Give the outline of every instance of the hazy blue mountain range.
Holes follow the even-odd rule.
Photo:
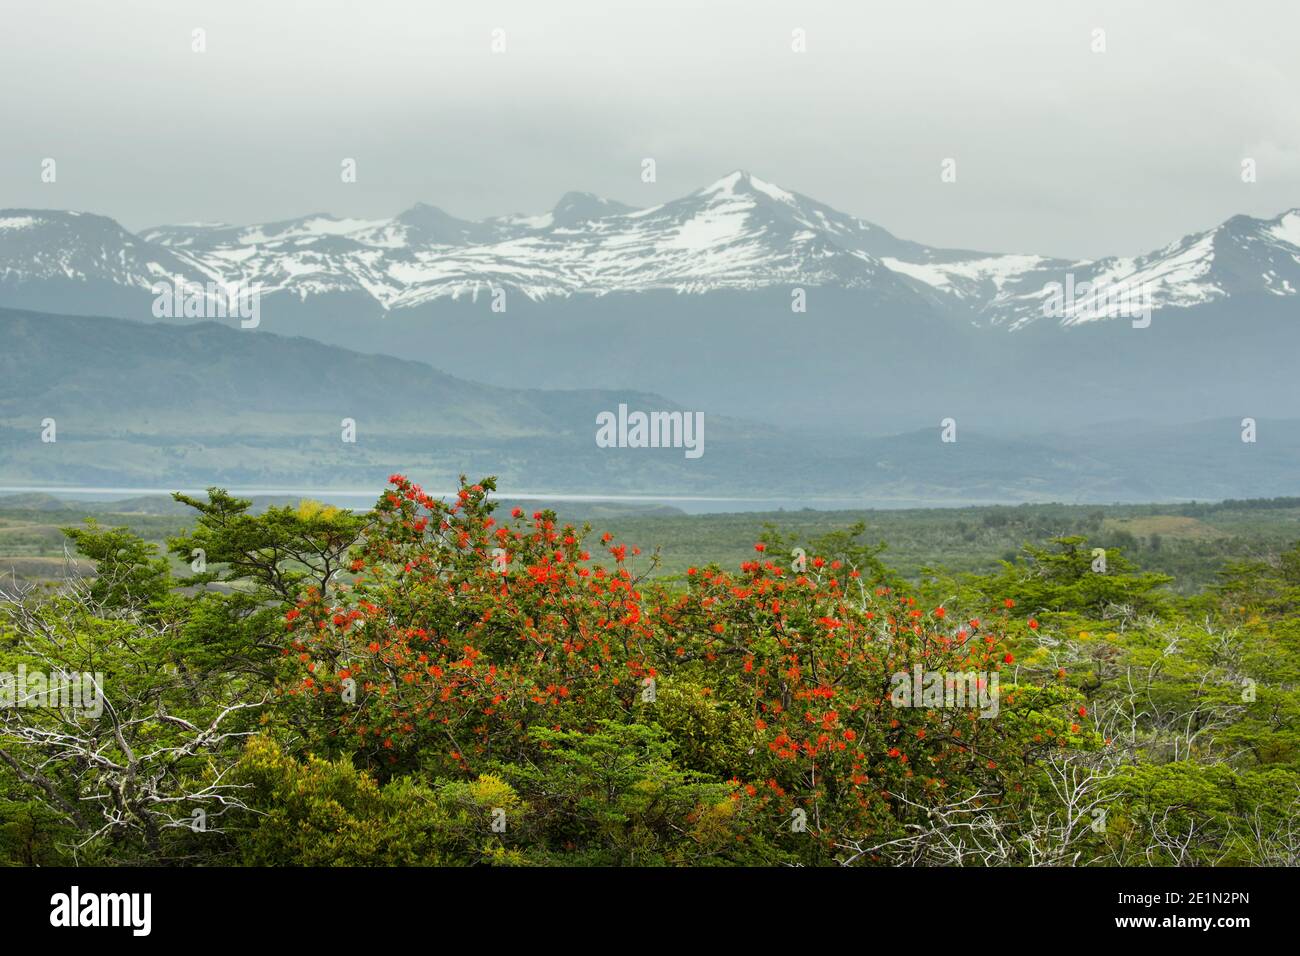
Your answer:
[[[842,435],[884,435],[931,427],[949,415],[976,431],[999,435],[1072,428],[1124,417],[1170,425],[1219,418],[1300,418],[1294,361],[1300,347],[1300,209],[1266,220],[1240,216],[1141,256],[1090,261],[936,248],[896,237],[885,229],[739,171],[689,195],[643,210],[583,193],[567,193],[551,212],[470,222],[421,203],[388,220],[345,220],[322,214],[272,224],[162,226],[133,235],[101,215],[43,210],[0,210],[0,306],[151,321],[155,282],[234,283],[261,293],[261,333],[304,336],[356,350],[418,359],[486,384],[511,387],[658,392],[695,410]],[[1095,318],[1084,294],[1045,316],[1054,283],[1079,288],[1086,282],[1097,288],[1140,288],[1150,295],[1150,326],[1135,329],[1129,316]],[[791,311],[797,293],[806,299],[806,312]]]
[[[438,371],[424,363],[211,323],[137,322],[114,318],[66,316],[0,309],[0,486],[199,487],[214,483],[237,487],[375,489],[392,470],[409,473],[433,488],[451,488],[458,473],[501,476],[503,492],[777,497],[909,503],[1048,500],[1108,502],[1281,495],[1294,490],[1300,455],[1300,422],[1260,415],[1258,443],[1242,444],[1237,418],[1166,426],[1138,420],[1087,428],[998,434],[958,420],[957,443],[943,444],[938,425],[875,437],[771,426],[631,389],[535,390],[486,385]],[[596,415],[622,403],[633,409],[701,411],[705,414],[705,454],[691,461],[680,448],[601,448],[595,443]],[[341,421],[355,419],[357,442],[341,441]],[[42,421],[56,420],[57,442],[41,442]],[[755,395],[779,387],[758,374],[749,385]]]

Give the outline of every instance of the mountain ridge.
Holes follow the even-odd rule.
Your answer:
[[[864,289],[912,308],[938,308],[980,325],[1015,331],[1044,317],[1050,286],[1068,277],[1094,286],[1146,288],[1152,309],[1186,308],[1228,296],[1262,294],[1284,297],[1300,294],[1300,209],[1286,210],[1269,220],[1239,215],[1139,256],[1076,260],[1039,255],[939,248],[899,238],[886,229],[737,169],[705,187],[653,206],[636,208],[589,193],[568,192],[547,213],[465,220],[422,201],[388,219],[349,219],[322,213],[257,225],[163,225],[132,234],[106,216],[52,210],[0,209],[0,304],[29,305],[4,297],[5,288],[44,281],[95,282],[142,291],[170,278],[199,283],[215,281],[308,301],[322,296],[354,295],[381,314],[506,290],[533,301],[608,293],[746,291],[776,287]],[[1082,302],[1062,309],[1058,323],[1065,328],[1094,318]]]

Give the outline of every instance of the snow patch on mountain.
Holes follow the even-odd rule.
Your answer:
[[[1268,234],[1275,240],[1300,249],[1300,210],[1293,210],[1280,216],[1268,229]]]
[[[908,275],[937,289],[951,292],[961,298],[978,295],[977,284],[988,283],[999,292],[1010,282],[1027,273],[1041,268],[1052,261],[1041,256],[1027,255],[997,255],[949,262],[910,262],[892,257],[884,257],[880,260],[890,269]]]

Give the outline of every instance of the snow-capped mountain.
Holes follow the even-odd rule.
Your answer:
[[[549,213],[467,221],[421,203],[388,220],[343,219],[322,213],[263,225],[192,224],[156,227],[133,236],[109,218],[84,213],[0,209],[0,303],[41,306],[32,285],[83,283],[146,291],[159,281],[215,282],[308,300],[342,293],[373,304],[378,311],[398,311],[505,289],[537,302],[575,296],[664,291],[687,294],[780,287],[829,287],[869,291],[889,302],[947,310],[980,325],[1019,329],[1044,318],[1054,284],[1082,290],[1078,297],[1064,302],[1053,319],[1066,327],[1108,315],[1093,300],[1113,289],[1141,290],[1154,310],[1200,305],[1240,294],[1291,297],[1300,290],[1300,209],[1264,221],[1242,216],[1143,256],[1085,261],[935,248],[897,238],[885,229],[738,170],[689,195],[651,208],[637,209],[586,193],[567,193]],[[5,294],[16,286],[28,292],[19,302]]]
[[[162,227],[144,232],[140,239],[172,249],[184,249],[232,282],[299,295],[362,291],[387,310],[407,308],[445,297],[474,296],[495,288],[517,290],[534,300],[582,294],[668,290],[687,293],[729,288],[750,289],[778,285],[904,286],[868,249],[881,244],[864,236],[876,228],[738,171],[688,196],[644,210],[582,193],[567,193],[551,212],[536,216],[510,216],[476,223],[458,219],[430,205],[418,205],[387,221],[340,220],[323,214],[257,227]]]
[[[1060,271],[1068,273],[1076,288],[1087,282],[1091,291],[1068,301],[1056,316],[1065,327],[1112,317],[1102,301],[1126,295],[1146,298],[1152,310],[1188,308],[1226,300],[1238,295],[1296,296],[1300,289],[1300,209],[1293,209],[1268,221],[1239,215],[1208,231],[1184,237],[1153,253],[1131,258],[1110,257],[1095,261],[1034,268],[1014,277],[983,309],[995,323],[1004,323],[1015,329],[1043,317],[1048,284],[1061,281]]]
[[[172,250],[131,234],[110,218],[85,213],[24,209],[0,209],[0,282],[23,282],[59,279],[75,282],[101,280],[128,287],[147,289],[156,281],[179,278],[193,282],[207,282],[218,275],[182,250]]]

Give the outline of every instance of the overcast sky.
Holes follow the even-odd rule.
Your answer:
[[[1032,0],[868,2],[864,0],[492,0],[298,0],[4,0],[0,59],[0,205],[84,209],[113,216],[130,229],[181,221],[263,222],[317,212],[383,218],[423,200],[466,218],[548,209],[567,190],[589,191],[648,206],[699,188],[736,167],[884,226],[900,236],[936,245],[1080,256],[1139,253],[1241,212],[1269,217],[1300,204],[1300,3],[1290,0],[1091,2]],[[358,183],[340,182],[340,161],[356,158]],[[957,159],[957,183],[940,182],[940,163]],[[658,182],[642,183],[639,163],[656,159]],[[1241,182],[1241,161],[1256,159],[1258,183]],[[40,182],[40,163],[57,160],[57,183]],[[191,52],[193,28],[206,30],[206,53]],[[505,30],[506,52],[491,52],[493,29]],[[794,29],[806,31],[806,53],[791,51]],[[1091,52],[1097,28],[1105,30],[1106,53]]]

